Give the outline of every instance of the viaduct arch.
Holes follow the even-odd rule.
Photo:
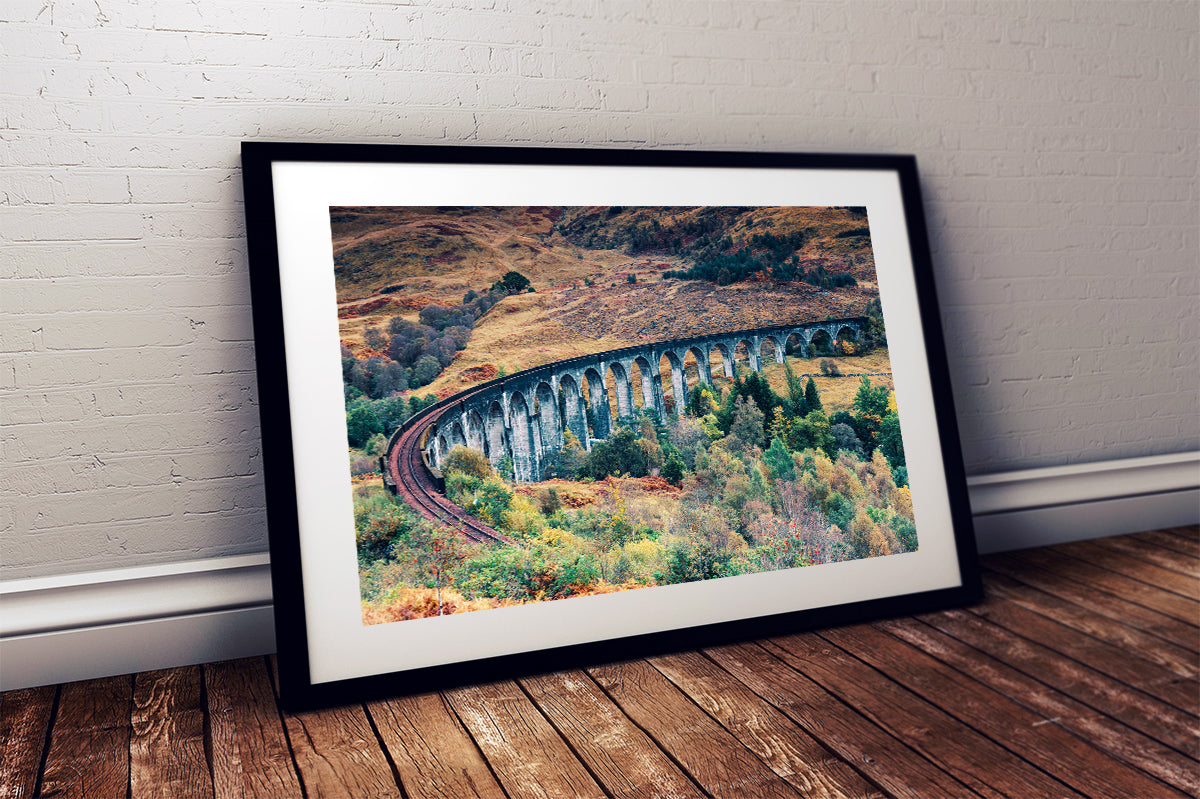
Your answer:
[[[864,316],[792,325],[782,325],[639,345],[558,361],[484,383],[441,401],[419,420],[426,428],[417,436],[407,435],[409,423],[401,426],[390,439],[387,453],[382,457],[385,486],[396,494],[398,480],[389,465],[396,462],[392,452],[402,439],[420,446],[426,464],[437,470],[454,446],[467,446],[483,453],[494,466],[507,455],[512,459],[516,482],[539,481],[545,457],[563,447],[565,430],[571,430],[586,448],[612,434],[612,424],[607,378],[610,373],[615,380],[619,417],[635,413],[635,395],[641,398],[642,408],[667,416],[660,366],[664,358],[669,363],[676,415],[682,414],[687,381],[685,363],[689,354],[695,361],[700,381],[713,384],[710,364],[715,353],[727,378],[734,378],[736,353],[744,347],[751,370],[762,371],[764,348],[774,363],[783,363],[789,340],[802,355],[810,352],[814,341],[839,342],[847,333],[859,339],[866,323]],[[593,413],[592,436],[588,436],[587,409]],[[636,387],[632,380],[635,364],[641,379]]]

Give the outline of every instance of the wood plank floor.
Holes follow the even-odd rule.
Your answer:
[[[256,658],[9,692],[0,696],[0,797],[422,797],[1111,797],[1121,799],[1200,795],[1200,528],[1189,527],[984,557],[987,600],[975,607],[684,652],[592,668],[295,714],[277,708],[272,659]]]

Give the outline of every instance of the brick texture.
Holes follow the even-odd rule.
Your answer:
[[[663,147],[914,153],[919,157],[968,472],[981,473],[1182,451],[1200,447],[1197,200],[1198,84],[1196,64],[1200,19],[1195,2],[954,2],[726,0],[428,0],[410,5],[370,1],[8,0],[0,5],[0,165],[0,577],[34,576],[263,550],[266,540],[238,161],[241,139]]]

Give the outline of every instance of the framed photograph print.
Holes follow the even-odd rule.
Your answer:
[[[293,706],[324,704],[368,693],[402,693],[887,615],[915,613],[980,598],[974,543],[914,158],[903,156],[247,143],[242,151],[280,679],[283,700]]]

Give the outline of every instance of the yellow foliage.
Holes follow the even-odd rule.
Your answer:
[[[829,483],[831,489],[841,494],[847,499],[857,504],[857,500],[866,495],[866,489],[856,473],[854,460],[846,455],[840,456],[838,462],[832,465],[832,474]]]
[[[846,537],[852,551],[851,557],[856,559],[870,556],[872,544],[877,535],[882,534],[877,525],[864,508],[859,508],[851,521],[849,531]]]
[[[652,583],[654,573],[660,569],[665,553],[665,548],[659,542],[648,539],[641,539],[637,541],[628,542],[624,545],[622,551],[629,564],[632,575],[638,583]]]
[[[641,539],[637,541],[627,542],[624,546],[624,550],[632,562],[640,564],[649,564],[661,556],[665,550],[659,542],[649,539]]]
[[[719,428],[716,416],[711,413],[707,413],[700,420],[704,431],[711,441],[716,441],[724,437],[724,435]]]
[[[890,391],[888,396],[887,409],[888,412],[898,412],[896,397],[895,391]]]
[[[514,494],[509,504],[510,509],[513,511],[533,513],[538,513],[539,509],[530,497],[520,494]]]
[[[908,486],[904,486],[895,489],[891,494],[890,498],[892,507],[897,514],[906,518],[911,521],[915,520],[910,490]]]
[[[885,456],[877,449],[874,453],[869,464],[865,464],[861,473],[873,500],[872,504],[879,506],[885,505],[894,484],[891,468]]]
[[[806,454],[812,451],[815,476],[818,481],[827,485],[832,485],[834,478],[834,464],[822,450],[806,450]]]
[[[513,494],[509,509],[503,513],[502,528],[524,537],[534,536],[540,533],[544,526],[544,520],[538,508],[530,498],[520,494]]]
[[[885,531],[876,525],[870,530],[869,547],[869,556],[873,557],[891,555],[893,551],[889,538]]]
[[[555,527],[546,526],[539,535],[539,539],[545,544],[552,547],[562,547],[571,545],[581,540],[570,531]]]

